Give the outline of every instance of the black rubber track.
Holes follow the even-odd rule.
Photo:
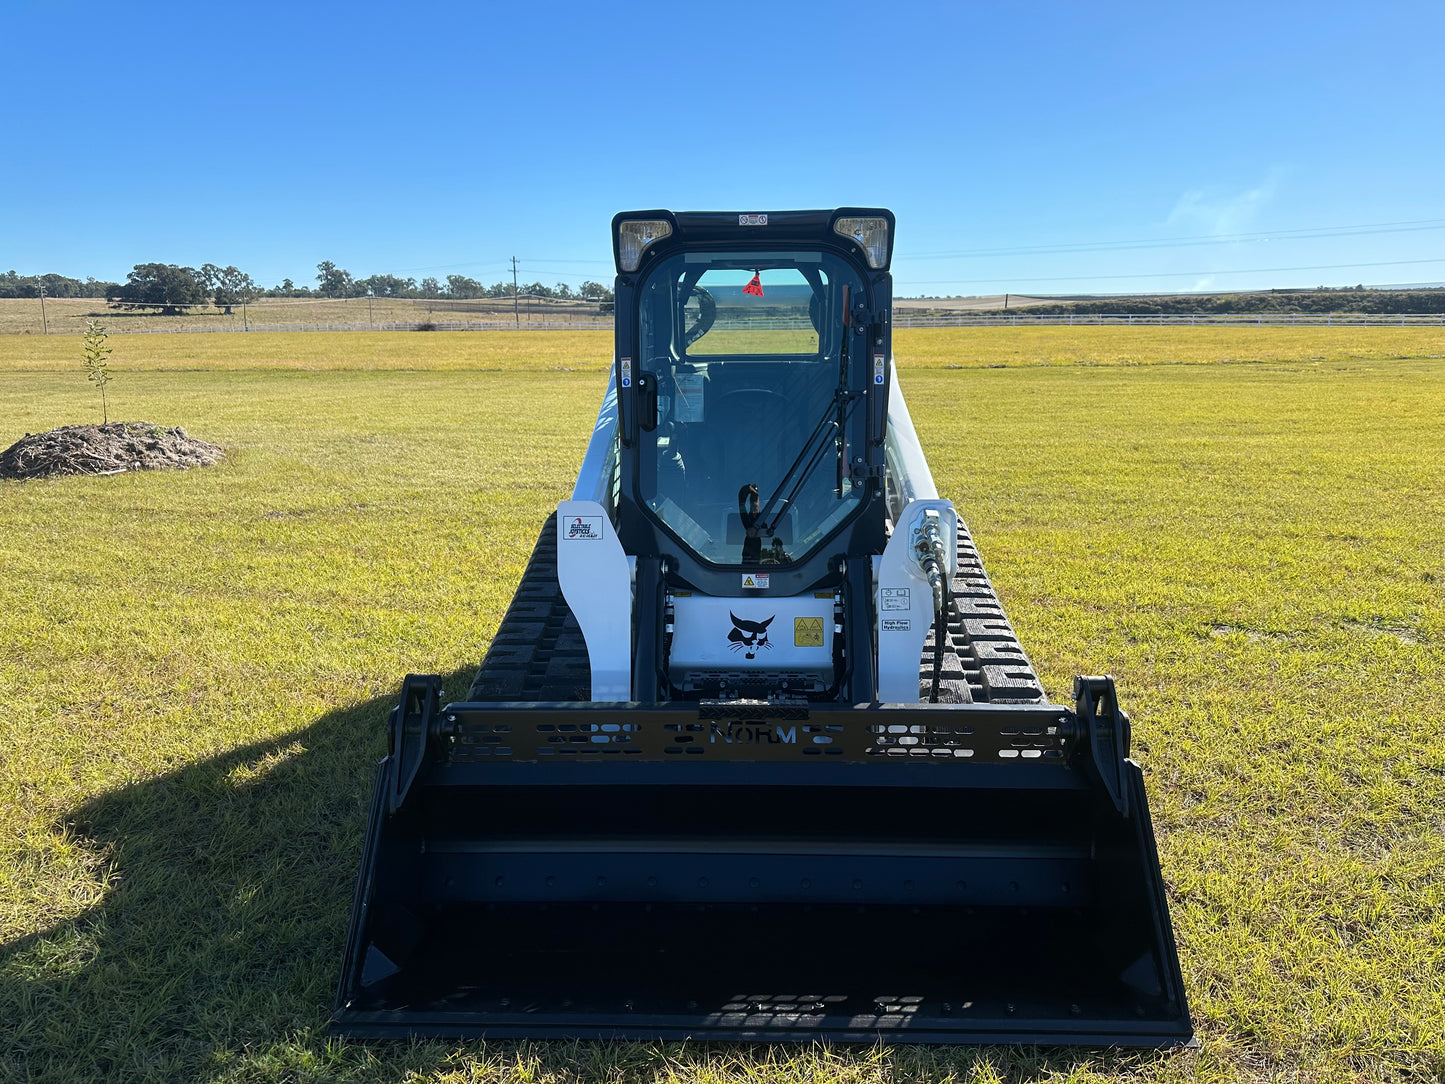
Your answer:
[[[556,514],[546,519],[516,593],[469,691],[469,701],[587,701],[590,697],[590,669],[584,639],[557,581]],[[958,530],[959,572],[951,582],[952,598],[939,700],[946,702],[1036,702],[1045,698],[1037,677],[1005,616],[967,528],[960,519]],[[920,692],[925,699],[931,687],[934,636],[930,633],[920,664]]]
[[[950,581],[951,603],[939,696],[940,702],[1042,702],[1045,698],[1039,679],[1006,617],[966,525],[960,517],[957,530],[958,572]],[[920,698],[926,700],[931,691],[934,660],[934,633],[930,631],[920,664]]]
[[[576,620],[562,594],[557,576],[556,514],[546,519],[521,581],[467,696],[470,701],[589,701],[592,681],[585,642]]]

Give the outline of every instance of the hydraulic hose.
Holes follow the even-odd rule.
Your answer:
[[[944,567],[947,562],[947,551],[936,520],[925,525],[918,547],[921,567],[932,590],[935,614],[933,627],[935,643],[934,662],[929,703],[937,703],[940,687],[944,647],[948,634],[947,616],[950,605],[949,577],[944,574]]]
[[[944,646],[948,636],[948,623],[947,619],[951,601],[951,594],[946,577],[943,584],[943,601],[936,614],[934,626],[935,654],[930,697],[929,703],[938,703]]]

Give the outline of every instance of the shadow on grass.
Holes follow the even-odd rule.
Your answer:
[[[388,696],[329,713],[302,730],[227,752],[157,778],[99,796],[65,818],[69,835],[108,855],[112,878],[103,903],[74,919],[0,947],[0,1078],[37,1080],[382,1079],[456,1071],[467,1079],[601,1081],[690,1079],[719,1082],[769,1080],[864,1082],[973,1076],[1015,1081],[1137,1068],[1157,1055],[957,1048],[864,1048],[577,1042],[435,1043],[345,1043],[327,1038],[326,1032],[361,853],[375,764],[383,752]],[[460,692],[471,674],[448,675],[445,687]]]
[[[108,856],[112,880],[102,903],[78,917],[0,948],[0,1078],[192,1079],[225,1072],[237,1057],[281,1043],[322,1048],[360,859],[375,764],[384,751],[389,695],[329,713],[303,729],[240,748],[95,798],[65,817],[67,834]],[[464,690],[471,673],[450,675],[446,688]]]

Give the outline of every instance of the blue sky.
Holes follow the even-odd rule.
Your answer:
[[[1138,291],[1445,281],[1445,3],[1061,4],[451,4],[132,5],[0,0],[0,262],[0,269],[121,279],[135,262],[236,264],[263,284],[314,282],[316,262],[329,259],[356,274],[465,275],[496,283],[515,254],[525,281],[610,281],[610,215],[631,208],[762,210],[854,204],[891,206],[900,220],[894,271],[900,295]]]

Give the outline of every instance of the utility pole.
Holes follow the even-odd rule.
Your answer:
[[[517,280],[517,259],[514,255],[511,260],[514,290],[514,320],[517,328],[520,329],[519,302],[519,298]]]
[[[368,317],[369,327],[374,330],[374,322],[372,316],[372,306],[373,290],[369,287],[367,291],[368,309]]]
[[[46,319],[45,308],[45,297],[43,283],[39,287],[39,292],[42,315],[42,320],[43,334],[48,334],[48,323]]]

